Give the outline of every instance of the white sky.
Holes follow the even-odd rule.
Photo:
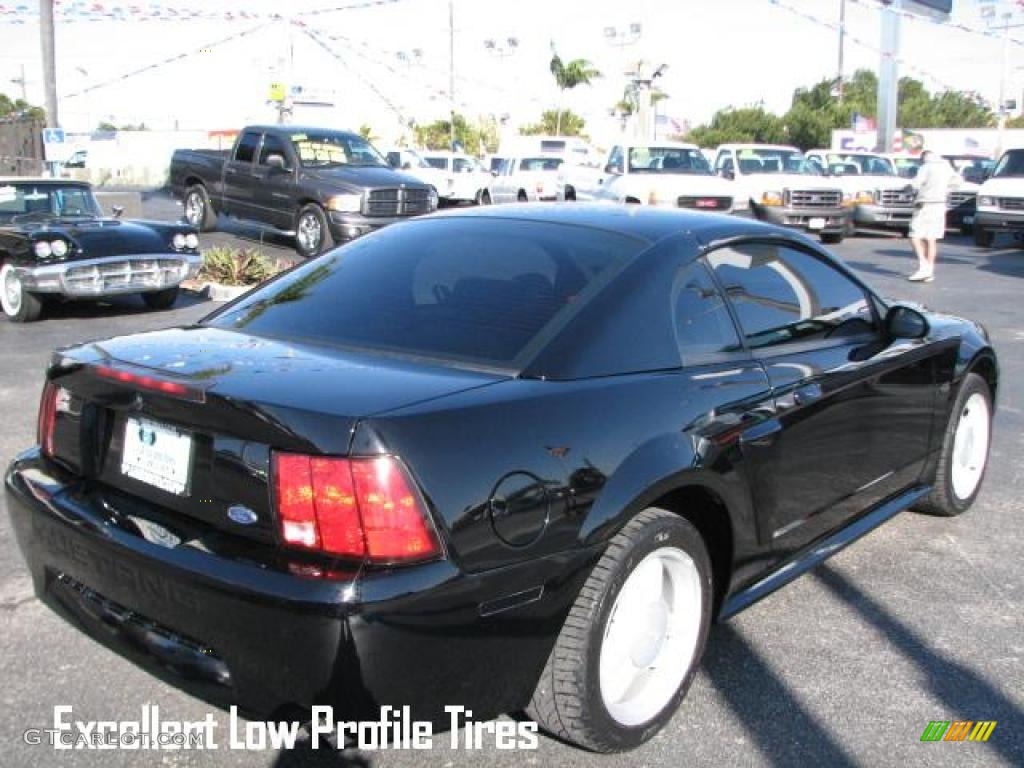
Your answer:
[[[384,99],[421,123],[447,114],[448,62],[447,0],[401,0],[389,6],[342,11],[304,18],[319,31],[348,39],[331,43],[346,63],[339,62],[286,22],[275,22],[255,34],[78,97],[69,94],[249,28],[260,22],[211,20],[179,22],[58,21],[57,48],[61,122],[68,130],[90,130],[101,119],[166,128],[234,128],[247,121],[272,119],[265,102],[270,81],[288,78],[289,45],[293,45],[294,84],[333,92],[336,109],[298,115],[308,121],[353,128],[366,121],[385,137],[394,133],[395,115]],[[626,62],[668,63],[662,86],[671,97],[661,110],[674,117],[700,123],[720,107],[759,103],[780,113],[788,107],[793,88],[836,74],[837,33],[763,0],[454,0],[456,27],[456,95],[460,111],[469,115],[510,114],[512,123],[530,122],[558,100],[548,68],[552,40],[563,58],[587,57],[606,75],[595,86],[570,92],[565,105],[584,115],[594,135],[615,130],[607,111],[621,96]],[[902,21],[903,59],[948,85],[997,98],[1002,54],[1001,41],[920,21]],[[0,89],[17,96],[20,86],[11,83],[25,66],[29,100],[42,103],[38,23],[12,25],[0,17]],[[291,13],[360,2],[351,0],[195,0],[110,0],[106,3]],[[847,1],[847,29],[851,36],[877,46],[880,16],[871,0]],[[605,42],[604,27],[641,23],[644,33],[636,44],[619,50]],[[779,0],[833,24],[838,18],[839,0]],[[1024,46],[1009,45],[1009,97],[1022,98]],[[878,54],[847,38],[845,71],[878,65]],[[954,20],[984,28],[977,0],[954,0]],[[483,46],[484,39],[518,37],[519,49],[507,58],[494,57]],[[404,64],[395,53],[419,48],[423,53],[419,63]],[[900,73],[920,77],[922,73],[903,67]],[[1024,39],[1024,27],[1010,33]],[[365,83],[372,82],[384,100]]]

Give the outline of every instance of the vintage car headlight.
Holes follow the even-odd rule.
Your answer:
[[[997,206],[996,198],[992,196],[979,196],[977,199],[977,206],[980,207],[993,207],[993,208]]]
[[[180,232],[174,234],[172,240],[172,247],[176,250],[183,250],[186,246],[186,238],[185,234]]]
[[[766,206],[781,206],[784,202],[784,197],[782,191],[766,191],[762,194],[761,203]]]
[[[36,241],[33,246],[35,255],[39,258],[45,259],[51,257],[52,253],[52,247],[50,242],[44,241]]]
[[[189,233],[185,235],[185,244],[186,248],[194,250],[198,248],[199,244],[199,236],[195,233]]]
[[[327,209],[339,212],[351,213],[360,212],[362,204],[362,196],[359,194],[343,194],[333,196],[327,200]]]
[[[50,242],[50,247],[52,255],[57,258],[62,258],[67,255],[69,248],[68,243],[65,241],[60,239],[56,239]]]

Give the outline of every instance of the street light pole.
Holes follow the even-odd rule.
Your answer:
[[[40,0],[40,28],[45,98],[46,124],[50,129],[59,127],[56,81],[55,56],[54,0]]]
[[[844,94],[844,56],[845,34],[846,4],[846,0],[840,0],[839,34],[838,55],[837,90],[837,99],[841,104]]]
[[[450,150],[455,152],[456,144],[455,115],[456,114],[455,103],[455,87],[454,40],[454,15],[453,0],[449,0],[448,4],[449,20],[449,52],[450,60],[449,83],[450,113]]]

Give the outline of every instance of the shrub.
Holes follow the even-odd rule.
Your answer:
[[[264,281],[282,270],[286,266],[278,262],[273,262],[258,250],[242,248],[238,249],[220,246],[204,251],[203,256],[203,264],[197,279],[209,281],[231,286],[242,286],[253,285]]]

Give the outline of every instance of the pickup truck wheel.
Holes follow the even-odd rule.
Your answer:
[[[632,519],[614,536],[580,592],[559,635],[526,712],[556,737],[598,752],[624,751],[648,740],[672,717],[693,679],[708,635],[712,605],[711,564],[704,541],[692,524],[668,510],[648,508]]]
[[[317,204],[308,204],[299,211],[296,220],[296,251],[305,258],[312,258],[332,248],[334,243],[324,212]]]
[[[947,517],[960,515],[972,505],[980,489],[987,464],[991,440],[992,402],[991,391],[985,379],[976,373],[968,373],[962,383],[943,436],[943,443],[932,492],[914,507],[915,511]]]
[[[38,319],[42,310],[42,302],[40,297],[25,290],[12,265],[8,263],[0,267],[0,304],[6,317],[12,322],[30,322]]]
[[[575,189],[571,186],[566,186],[564,194],[564,200],[568,202],[576,201],[576,193]]]
[[[517,201],[521,203],[528,202],[528,197],[524,190],[519,190],[517,197]]]
[[[148,308],[156,310],[170,309],[175,303],[179,294],[179,287],[175,286],[164,290],[143,293],[142,296],[144,302]]]
[[[479,201],[481,205],[492,205],[492,200],[489,191],[485,189],[482,192],[480,196]]]
[[[994,232],[985,229],[975,224],[973,228],[974,241],[976,246],[984,248],[991,248],[994,241]]]
[[[833,232],[831,233],[822,233],[820,237],[822,243],[827,244],[840,244],[844,238],[844,232]]]
[[[213,208],[206,188],[200,184],[190,186],[186,192],[184,203],[184,214],[187,222],[202,232],[209,232],[215,229],[217,221],[217,215]]]

